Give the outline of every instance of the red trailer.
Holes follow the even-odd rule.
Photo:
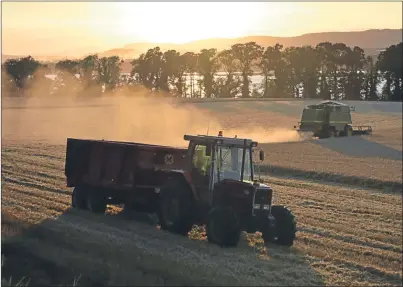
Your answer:
[[[84,209],[97,213],[104,213],[108,204],[123,204],[128,211],[137,211],[157,214],[161,228],[179,234],[187,234],[194,224],[206,225],[208,240],[219,245],[233,246],[237,244],[242,230],[249,232],[261,231],[264,240],[284,245],[291,246],[295,238],[296,226],[295,217],[287,207],[272,204],[272,189],[254,178],[253,151],[258,144],[250,139],[229,138],[220,136],[195,136],[185,135],[184,139],[190,142],[187,149],[137,143],[67,138],[65,170],[68,187],[74,187],[72,195],[72,207]],[[264,154],[261,150],[259,159],[263,160]]]
[[[135,206],[138,211],[151,212],[156,212],[156,200],[159,189],[167,179],[170,171],[183,168],[185,161],[187,150],[171,147],[125,142],[77,139],[67,138],[67,146],[65,172],[68,187],[76,187],[73,192],[73,207],[87,208],[91,211],[101,213],[105,212],[106,204],[122,204],[130,202]],[[90,196],[91,200],[85,200],[85,196]]]

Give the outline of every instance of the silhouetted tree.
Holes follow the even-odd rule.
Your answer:
[[[162,61],[163,59],[162,65],[163,65],[162,69],[161,80],[161,90],[168,92],[170,91],[170,86],[175,84],[175,76],[179,67],[179,61],[180,53],[174,50],[168,50],[163,54]]]
[[[20,89],[24,87],[29,77],[32,77],[37,69],[42,65],[32,57],[28,56],[23,58],[17,59],[8,59],[4,64],[5,70],[11,79],[14,83],[16,87]]]
[[[336,69],[332,52],[332,44],[328,42],[319,43],[316,47],[316,49],[320,63],[320,67],[319,74],[320,72],[319,83],[319,97],[326,100],[330,100],[331,98],[329,79]]]
[[[63,60],[56,63],[55,67],[56,77],[54,81],[54,86],[56,89],[56,94],[60,94],[75,93],[81,88],[80,83],[80,79],[76,76],[80,74],[80,61],[68,60]]]
[[[213,87],[214,77],[219,68],[219,64],[217,54],[217,49],[203,49],[198,56],[198,70],[202,77],[201,82],[203,86],[206,98],[211,98],[213,94]]]
[[[197,72],[198,60],[198,54],[191,52],[187,52],[182,56],[184,56],[186,67],[187,74],[188,72],[190,76],[190,97],[193,98],[195,94],[195,88],[194,90],[195,84],[195,73]]]
[[[97,70],[98,80],[98,81],[101,85],[105,85],[105,90],[109,91],[114,89],[116,88],[119,81],[119,78],[121,70],[120,66],[121,62],[121,61],[118,56],[112,56],[110,57],[104,57],[100,59],[99,58]]]
[[[349,47],[343,43],[321,43],[316,46],[289,47],[285,49],[279,44],[264,49],[253,41],[248,43],[233,45],[230,49],[219,52],[215,49],[203,49],[198,53],[189,52],[182,54],[174,50],[163,52],[157,47],[150,49],[132,61],[132,69],[131,74],[137,83],[151,90],[161,90],[179,97],[234,97],[240,94],[244,97],[251,96],[250,78],[253,74],[252,68],[257,66],[261,69],[263,94],[258,90],[256,84],[252,88],[252,97],[292,97],[359,100],[402,100],[403,83],[401,57],[402,43],[388,47],[385,51],[380,53],[375,65],[373,56],[365,56],[364,50],[359,47]],[[115,88],[120,82],[120,59],[116,56],[99,58],[95,54],[78,61],[70,60],[59,61],[55,66],[57,76],[55,82],[61,91],[74,91],[74,85],[84,87],[84,91],[91,86],[97,89],[102,86],[110,90]],[[41,65],[31,57],[8,61],[1,67],[6,73],[2,77],[6,83],[14,82],[18,88],[30,88],[25,83],[29,77],[45,78],[45,70],[36,70]],[[377,91],[381,77],[385,82],[381,96]],[[223,69],[225,76],[217,76],[218,69]],[[240,71],[240,78],[236,73]],[[2,90],[6,91],[3,84]],[[190,93],[186,92],[190,87]]]
[[[284,71],[287,75],[287,79],[286,92],[284,96],[289,96],[299,98],[300,96],[300,91],[299,87],[302,81],[302,75],[303,63],[301,57],[301,51],[299,47],[288,47],[283,51],[284,58],[286,62],[285,71]]]
[[[84,88],[86,89],[94,85],[95,85],[97,76],[97,70],[99,62],[99,60],[98,55],[89,55],[80,61],[79,65],[79,69],[80,79],[82,83]]]
[[[229,50],[224,50],[218,54],[218,60],[220,65],[223,69],[226,74],[226,78],[219,77],[214,83],[214,93],[216,97],[226,97],[224,98],[235,97],[239,92],[240,82],[239,78],[235,73],[238,67],[236,59],[232,49],[227,49]]]
[[[393,45],[389,47],[384,51],[379,54],[378,60],[376,65],[382,74],[386,81],[386,83],[383,89],[383,100],[402,101],[402,86],[403,80],[402,73],[402,42],[397,45]]]
[[[365,71],[366,72],[364,86],[363,84],[364,94],[364,99],[367,100],[374,101],[378,100],[377,90],[377,86],[379,81],[378,72],[375,65],[374,60],[372,56],[367,56],[366,60]]]
[[[282,51],[283,46],[279,44],[276,44],[276,45],[272,47],[272,46],[267,47],[265,51],[263,52],[261,61],[259,65],[262,71],[263,81],[262,79],[263,91],[263,97],[268,97],[273,96],[273,94],[274,90],[270,91],[269,89],[271,85],[272,81],[270,76],[270,72],[274,72],[276,70],[278,63],[282,58],[282,54],[281,49]]]
[[[253,61],[260,60],[263,52],[263,48],[254,42],[250,42],[243,44],[236,44],[231,47],[233,51],[235,58],[239,60],[239,65],[242,76],[242,97],[249,97],[249,93],[250,91],[249,87],[250,83],[250,77],[253,73],[252,69],[251,69]]]

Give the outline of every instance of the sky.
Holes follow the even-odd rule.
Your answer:
[[[119,47],[135,42],[174,43],[183,43],[196,40],[212,38],[233,38],[251,35],[292,36],[315,32],[344,31],[353,31],[371,29],[402,29],[402,2],[259,2],[177,2],[173,3],[157,2],[10,2],[2,2],[2,54],[59,54],[69,51],[108,49]]]

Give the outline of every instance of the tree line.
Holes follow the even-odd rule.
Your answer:
[[[135,88],[141,86],[151,91],[161,91],[176,97],[232,98],[237,96],[246,97],[330,99],[341,100],[369,100],[402,101],[402,43],[391,46],[380,52],[376,59],[372,56],[366,56],[363,49],[359,47],[350,47],[345,44],[325,42],[315,46],[289,47],[285,48],[279,44],[265,48],[253,42],[236,44],[225,50],[203,49],[198,53],[188,52],[182,54],[174,50],[163,51],[158,47],[153,48],[131,61],[132,69],[130,77],[121,74],[122,59],[117,56],[99,58],[98,55],[91,55],[79,60],[63,60],[56,63],[52,72],[57,76],[54,80],[43,80],[45,74],[51,72],[49,65],[42,64],[30,56],[24,58],[7,60],[2,66],[2,73],[8,77],[3,79],[2,89],[18,91],[26,89],[34,79],[41,79],[46,83],[45,90],[60,93],[79,89],[84,94],[90,90],[98,92],[107,91],[115,91],[123,87]],[[251,77],[255,74],[260,75],[261,83],[251,85]]]

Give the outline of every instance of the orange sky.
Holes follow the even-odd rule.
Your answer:
[[[250,35],[292,36],[313,32],[360,30],[379,28],[402,28],[402,4],[398,1],[393,2],[307,2],[255,2],[243,3],[227,2],[217,3],[211,2],[191,3],[119,2],[113,3],[109,2],[38,2],[34,3],[2,2],[2,54],[57,54],[66,51],[74,51],[108,49],[135,42],[160,42],[181,43],[201,39],[221,37],[229,38]]]

